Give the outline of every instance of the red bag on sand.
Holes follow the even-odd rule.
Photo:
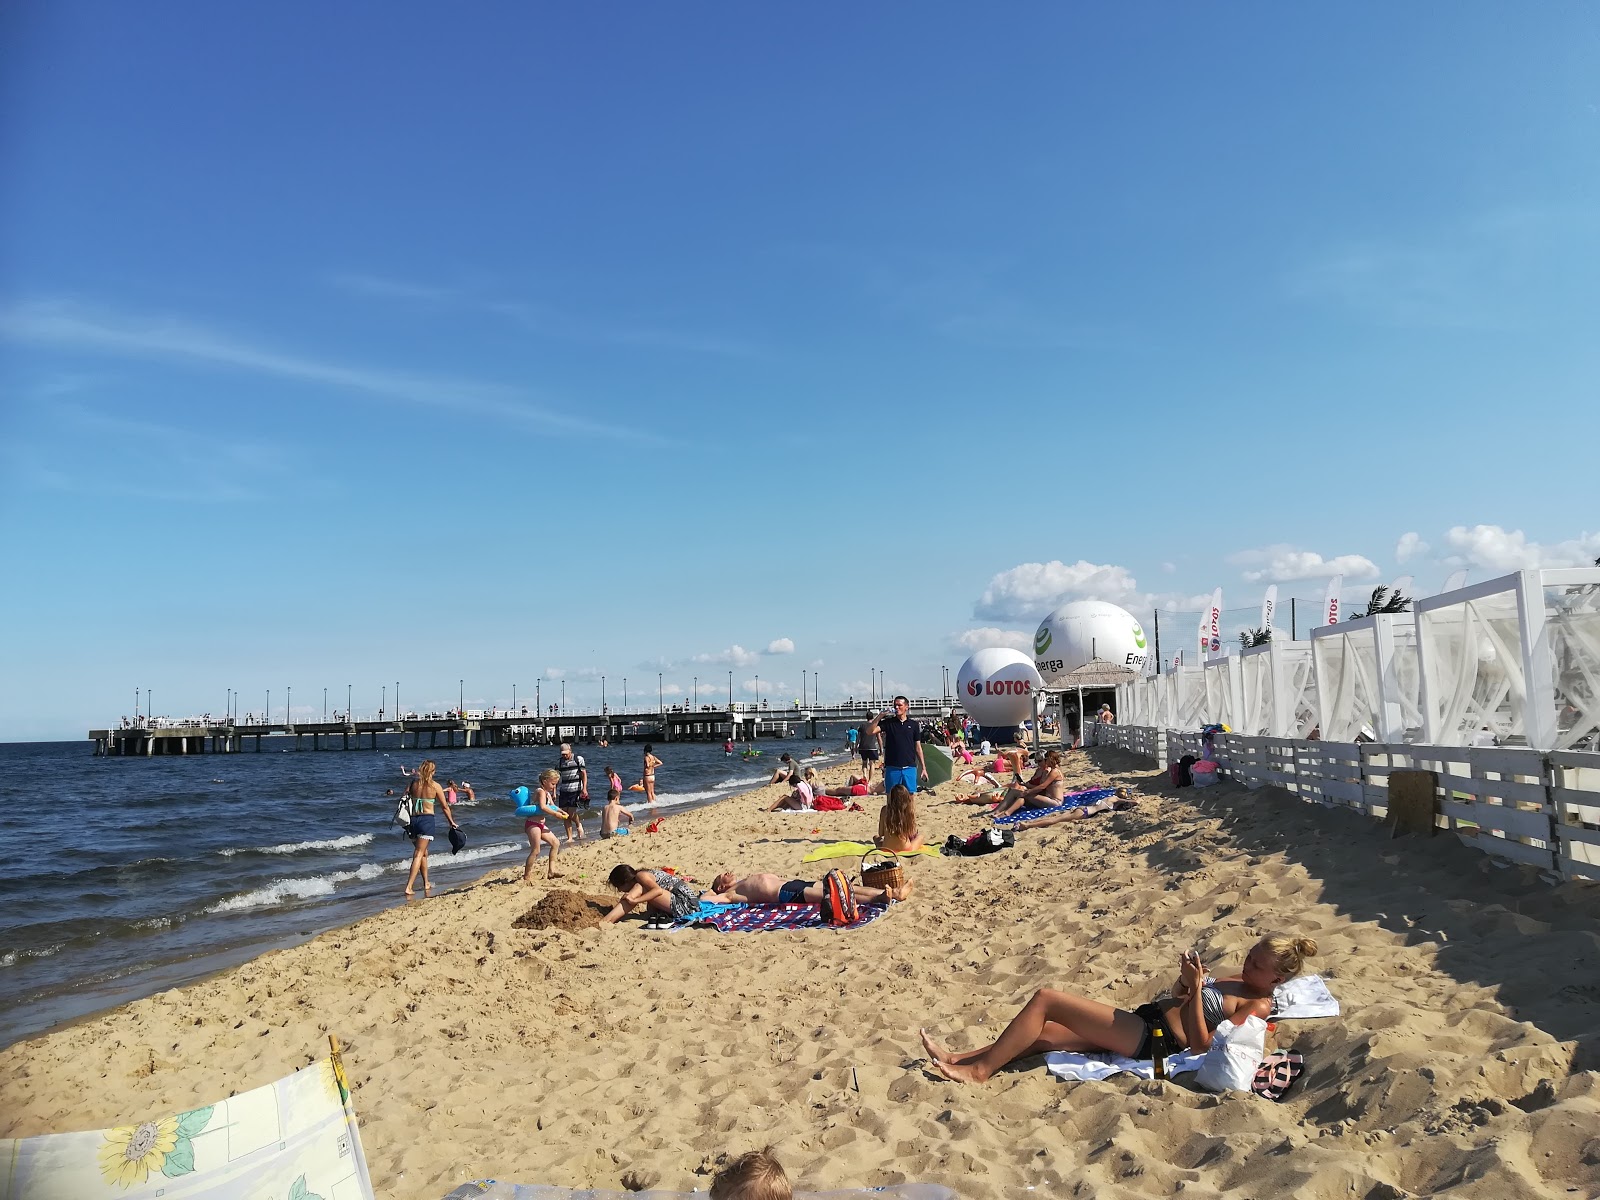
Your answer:
[[[842,799],[824,795],[814,797],[813,809],[817,811],[843,811],[846,806]]]
[[[828,872],[822,883],[823,896],[820,905],[823,918],[828,925],[835,926],[852,925],[860,919],[860,912],[849,881],[842,871],[836,869]]]

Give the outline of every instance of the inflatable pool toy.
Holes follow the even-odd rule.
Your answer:
[[[642,783],[638,783],[629,786],[628,790],[631,792],[644,792],[645,789]]]
[[[510,797],[516,804],[515,815],[526,818],[534,818],[550,815],[546,810],[540,808],[531,797],[529,789],[525,786],[520,786],[511,790]],[[556,813],[562,819],[566,819],[568,814],[558,809]]]

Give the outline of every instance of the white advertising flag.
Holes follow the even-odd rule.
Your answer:
[[[1208,618],[1207,629],[1207,646],[1210,654],[1214,655],[1220,653],[1222,649],[1220,634],[1220,626],[1222,610],[1222,590],[1218,588],[1214,591],[1211,601]]]
[[[1330,625],[1338,623],[1340,614],[1340,595],[1343,583],[1343,575],[1339,574],[1332,577],[1329,581],[1324,599],[1324,625]]]
[[[1260,626],[1269,636],[1272,632],[1273,626],[1273,618],[1276,606],[1278,589],[1276,583],[1269,586],[1265,594],[1262,605]]]
[[[1200,614],[1198,629],[1199,662],[1203,664],[1207,656],[1210,640],[1210,609],[1208,605],[1202,607]]]

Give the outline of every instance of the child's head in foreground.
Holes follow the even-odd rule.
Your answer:
[[[769,1145],[761,1150],[748,1152],[732,1162],[715,1176],[710,1191],[711,1200],[791,1200],[792,1188],[782,1167]]]

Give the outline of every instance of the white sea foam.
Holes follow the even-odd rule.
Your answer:
[[[170,928],[174,920],[169,916],[160,916],[137,921],[133,923],[132,928],[152,930]]]
[[[262,887],[214,903],[203,910],[209,914],[244,911],[333,895],[339,885],[355,881],[370,881],[384,875],[408,870],[411,860],[407,859],[385,864],[367,863],[355,869],[312,876],[277,879]],[[429,855],[435,867],[461,864],[515,852],[520,849],[515,843],[503,843],[463,851],[457,855],[436,852]]]
[[[353,849],[372,842],[374,834],[366,833],[330,839],[286,843],[267,847],[233,848],[225,849],[219,852],[223,857],[230,857],[242,853],[253,853],[279,855],[295,854],[305,851],[318,851],[327,850],[336,851]]]
[[[0,967],[7,967],[15,964],[19,959],[48,957],[58,952],[65,943],[57,943],[45,947],[28,950],[12,950],[0,952]]]

